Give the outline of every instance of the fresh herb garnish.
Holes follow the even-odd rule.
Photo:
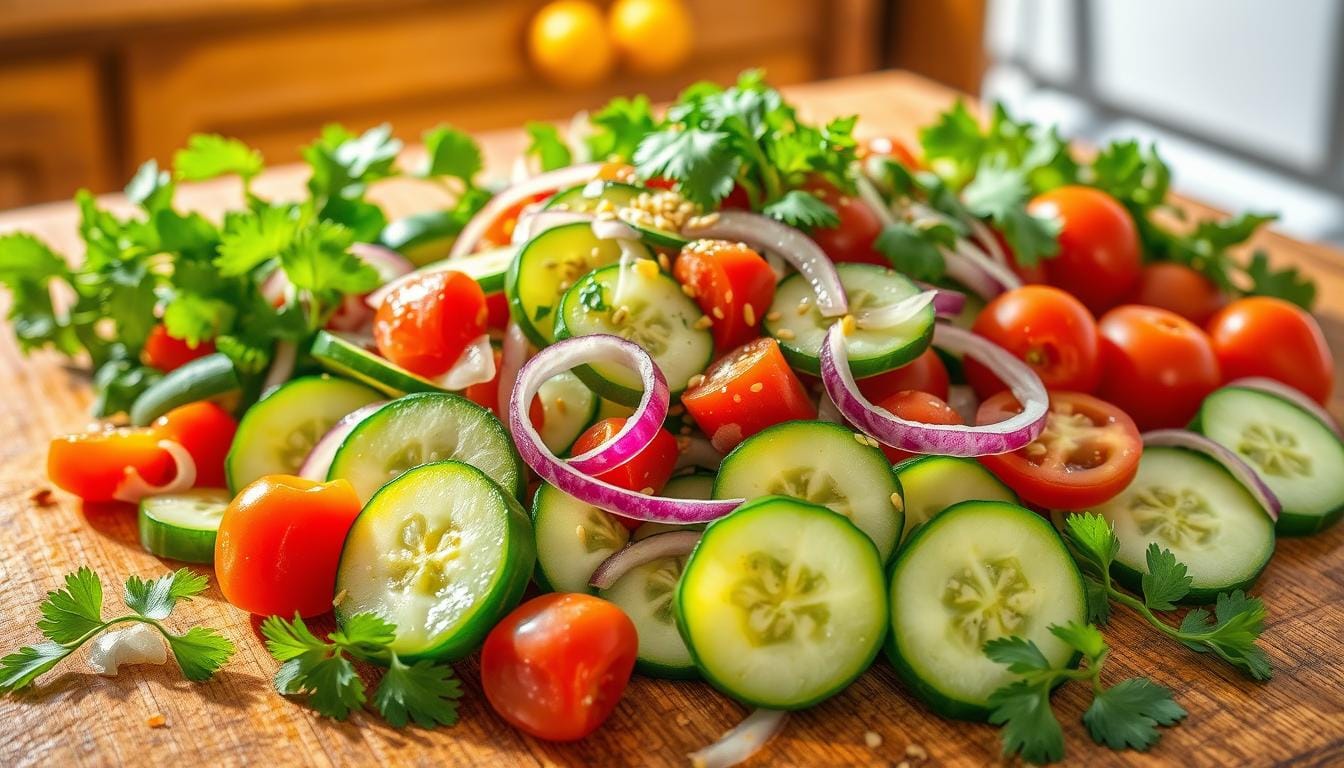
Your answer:
[[[571,150],[561,137],[557,128],[552,123],[530,122],[524,126],[530,142],[524,153],[524,157],[535,157],[543,172],[569,166],[573,161]]]
[[[407,664],[389,647],[395,638],[396,627],[371,613],[360,613],[346,619],[341,629],[328,635],[325,641],[313,634],[298,615],[291,622],[272,615],[260,625],[269,653],[282,664],[274,679],[276,690],[285,695],[304,695],[311,706],[322,715],[340,720],[346,719],[352,711],[363,708],[369,702],[365,685],[355,669],[353,660],[377,663],[387,668],[373,695],[372,705],[391,726],[402,727],[412,721],[424,728],[455,724],[461,688],[450,666],[424,660]]]
[[[24,647],[0,659],[0,694],[24,688],[87,642],[114,625],[139,622],[157,629],[167,642],[184,676],[193,682],[209,679],[234,654],[234,644],[213,629],[196,625],[180,635],[163,625],[178,601],[187,600],[202,593],[207,587],[207,578],[184,568],[156,579],[145,580],[133,575],[125,581],[123,601],[131,613],[109,619],[103,619],[103,586],[97,574],[86,566],[65,577],[65,588],[49,592],[39,609],[42,615],[36,626],[48,641]]]

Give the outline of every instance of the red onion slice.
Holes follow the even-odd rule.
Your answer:
[[[988,277],[999,288],[998,292],[1016,289],[1023,285],[1022,280],[1005,265],[996,262],[968,240],[958,237],[955,248],[949,251],[945,251],[944,256],[950,273],[954,262],[966,263],[972,269],[977,269]]]
[[[1274,493],[1252,468],[1233,451],[1207,437],[1191,431],[1179,429],[1164,429],[1146,432],[1142,435],[1144,446],[1166,446],[1182,448],[1199,452],[1213,459],[1229,471],[1247,489],[1273,521],[1277,521],[1282,510],[1282,505]]]
[[[933,302],[937,316],[944,318],[955,318],[963,311],[967,298],[965,294],[959,291],[919,281],[912,281],[922,289],[936,291]]]
[[[891,304],[859,312],[854,315],[856,326],[866,329],[878,329],[895,327],[915,318],[927,307],[934,303],[937,295],[937,290],[926,290]]]
[[[810,238],[799,230],[762,214],[736,210],[724,210],[701,218],[697,225],[684,227],[681,235],[695,239],[722,239],[742,242],[757,250],[776,253],[796,269],[811,286],[815,294],[815,305],[823,317],[837,317],[848,313],[847,297],[834,265],[821,248]]]
[[[387,401],[376,401],[353,411],[340,419],[315,443],[299,469],[298,475],[309,480],[323,481],[327,479],[332,461],[341,445],[357,425],[385,405]]]
[[[712,744],[688,755],[694,768],[730,768],[748,760],[780,732],[787,719],[787,711],[762,709],[754,710],[740,723]]]
[[[509,401],[510,402],[519,371],[529,357],[529,344],[523,331],[517,323],[511,321],[506,330],[502,345],[497,407],[500,411],[499,416],[507,423],[506,414]]]
[[[127,467],[122,480],[114,490],[113,498],[123,502],[136,503],[147,497],[184,492],[196,483],[197,469],[193,458],[182,444],[172,440],[160,440],[157,445],[169,454],[175,463],[174,477],[162,486],[154,485],[145,480],[136,467]]]
[[[662,557],[689,555],[702,535],[702,531],[675,531],[653,535],[630,544],[610,556],[599,565],[589,580],[589,585],[598,589],[607,589],[632,569]]]
[[[382,283],[386,283],[414,271],[414,264],[399,253],[383,246],[367,243],[354,243],[351,247],[351,252],[363,262],[371,267],[378,273]]]
[[[520,218],[515,227],[512,237],[512,244],[520,245],[550,229],[569,224],[593,221],[593,214],[573,211],[541,209],[524,215]]]
[[[580,365],[605,362],[625,365],[639,373],[645,389],[639,409],[627,420],[626,427],[608,443],[580,457],[588,466],[618,466],[629,458],[629,448],[647,446],[665,418],[669,397],[666,380],[648,354],[636,344],[612,335],[598,334],[577,337],[558,342],[541,351],[523,366],[508,406],[511,430],[522,458],[541,478],[573,497],[605,510],[643,521],[683,524],[704,522],[724,516],[741,504],[743,500],[689,500],[650,496],[620,488],[592,477],[559,458],[547,448],[528,417],[528,406],[545,380]]]
[[[467,346],[449,370],[432,380],[436,385],[451,391],[461,391],[472,385],[489,382],[495,378],[496,371],[493,348],[488,334],[482,334]]]
[[[1323,423],[1337,436],[1344,440],[1344,432],[1331,414],[1316,401],[1297,389],[1277,380],[1264,377],[1246,377],[1229,382],[1225,386],[1249,388],[1278,396],[1307,411]]]
[[[285,383],[290,379],[295,369],[297,352],[295,343],[288,340],[281,340],[275,344],[272,361],[262,385],[261,392],[265,394]]]
[[[973,236],[978,244],[990,259],[997,263],[1005,266],[1009,265],[1009,260],[993,231],[979,219],[973,216],[969,216],[963,219],[970,229]]]
[[[601,168],[601,163],[588,163],[567,167],[544,173],[508,187],[492,198],[464,227],[450,251],[448,258],[457,258],[473,252],[487,229],[507,210],[537,195],[576,185],[595,178]]]
[[[951,325],[937,324],[933,344],[954,353],[968,355],[982,363],[1004,382],[1023,406],[1023,411],[1001,422],[978,426],[929,424],[905,420],[871,403],[859,390],[851,372],[842,329],[838,323],[829,330],[821,352],[821,375],[827,392],[843,416],[860,430],[885,444],[911,452],[971,457],[1012,452],[1032,442],[1043,430],[1048,410],[1048,395],[1038,376],[1024,363],[1002,348],[985,339]]]

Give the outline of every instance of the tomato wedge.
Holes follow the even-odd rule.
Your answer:
[[[49,479],[55,485],[88,501],[99,502],[112,501],[117,488],[125,478],[128,470],[134,468],[149,484],[162,485],[173,477],[175,465],[171,455],[158,444],[162,438],[157,430],[149,428],[108,428],[88,432],[65,435],[53,439],[50,444],[47,465]]]
[[[220,488],[226,486],[225,471],[225,460],[232,444],[238,424],[227,411],[215,403],[207,401],[200,401],[172,409],[154,422],[153,427],[163,439],[172,440],[184,446],[193,459],[196,466],[196,487]]]
[[[702,311],[713,320],[712,330],[716,350],[723,351],[732,349],[760,335],[761,324],[773,300],[776,282],[775,274],[766,261],[757,252],[743,244],[717,240],[699,240],[689,244],[677,256],[673,271],[675,278],[693,293]]]
[[[1142,448],[1140,433],[1133,420],[1116,406],[1087,394],[1070,392],[1052,392],[1045,430],[1034,442],[1012,453],[979,457],[981,462],[1026,501],[1044,508],[1067,510],[1083,509],[1105,502],[1124,490],[1136,475]],[[1012,393],[1004,391],[983,402],[977,413],[977,422],[982,425],[999,422],[1022,410]]]
[[[816,411],[799,378],[788,365],[773,338],[765,337],[752,341],[725,355],[708,369],[703,381],[689,387],[682,395],[682,404],[718,451],[727,452],[747,438],[770,426],[790,420],[815,419]]]

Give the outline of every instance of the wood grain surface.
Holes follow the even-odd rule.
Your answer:
[[[232,662],[211,683],[184,683],[174,667],[138,667],[112,680],[93,675],[77,660],[57,669],[26,694],[0,699],[0,765],[311,765],[659,766],[686,765],[685,754],[714,740],[746,711],[702,683],[635,679],[607,725],[582,742],[564,745],[536,741],[503,724],[481,696],[475,659],[455,665],[466,689],[459,726],[431,731],[393,729],[366,715],[336,724],[274,694],[269,681],[276,667],[259,642],[254,619],[225,603],[215,588],[179,609],[173,620],[219,626],[240,648]],[[1105,673],[1109,682],[1140,673],[1170,687],[1191,716],[1148,753],[1114,752],[1093,745],[1079,722],[1086,691],[1074,684],[1055,696],[1068,743],[1069,765],[1344,766],[1344,525],[1318,536],[1280,541],[1273,561],[1255,589],[1270,609],[1263,641],[1275,666],[1273,681],[1259,685],[1158,635],[1122,608],[1106,634],[1115,650]],[[137,544],[133,511],[126,506],[91,507],[59,493],[47,507],[29,497],[44,487],[44,451],[51,435],[84,427],[90,397],[86,377],[47,354],[21,359],[6,328],[0,340],[0,641],[5,650],[39,639],[34,626],[38,601],[70,571],[87,563],[111,582],[108,604],[116,604],[120,581],[128,574],[157,575],[177,565],[146,554]],[[1000,764],[997,730],[986,725],[951,722],[932,715],[900,685],[888,664],[883,660],[841,695],[792,717],[783,735],[750,763],[754,766],[926,765],[975,766]],[[954,98],[953,93],[907,74],[886,73],[788,89],[812,117],[860,112],[863,131],[908,136]],[[1299,264],[1320,283],[1322,319],[1340,360],[1344,361],[1344,264],[1339,253],[1270,234],[1262,240],[1279,262]],[[76,252],[75,212],[64,204],[0,214],[0,229],[29,228],[68,253]],[[376,192],[394,215],[429,208],[442,201],[437,189],[394,181]],[[182,190],[182,205],[216,214],[239,201],[238,186],[223,181]],[[276,169],[256,185],[261,194],[294,195],[303,179],[300,169]],[[503,168],[521,143],[516,133],[483,136],[492,167]],[[167,726],[150,729],[146,720],[161,713]],[[910,758],[906,750],[928,752],[927,761]],[[869,730],[881,738],[880,746],[867,746]]]

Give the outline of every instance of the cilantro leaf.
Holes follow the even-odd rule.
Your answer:
[[[201,681],[209,679],[217,670],[225,664],[235,651],[234,644],[215,630],[200,626],[193,626],[184,634],[166,633],[166,638],[184,677],[193,681]]]
[[[372,612],[361,612],[343,620],[341,628],[330,635],[331,642],[357,650],[365,646],[388,646],[396,639],[396,626]]]
[[[175,190],[171,174],[160,169],[156,160],[152,158],[141,165],[124,190],[126,196],[152,216],[158,211],[170,209]]]
[[[920,130],[919,137],[922,152],[925,158],[936,165],[941,165],[948,169],[948,174],[958,186],[973,175],[986,144],[978,122],[970,112],[963,100],[958,99],[951,109],[940,114],[936,122]]]
[[[552,123],[536,122],[528,122],[524,127],[530,139],[530,144],[524,152],[525,156],[536,156],[542,171],[548,171],[568,166],[572,163],[572,154],[567,144],[561,139],[558,129]]]
[[[1180,627],[1184,644],[1198,652],[1213,652],[1258,680],[1267,680],[1273,675],[1268,656],[1256,643],[1264,628],[1265,610],[1263,603],[1259,598],[1250,597],[1240,590],[1229,593],[1220,593],[1217,598],[1213,616],[1204,608],[1193,609],[1185,616]]]
[[[75,642],[103,625],[102,612],[103,593],[101,581],[96,573],[87,567],[81,567],[76,572],[65,575],[65,588],[49,592],[39,608],[43,618],[36,623],[42,634],[51,640],[63,644]]]
[[[1062,730],[1051,709],[1049,699],[1050,685],[1019,680],[992,692],[988,702],[991,709],[989,723],[1003,726],[1001,737],[1005,755],[1020,754],[1025,761],[1041,764],[1059,761],[1064,757],[1064,743]]]
[[[597,312],[610,310],[610,308],[605,299],[605,286],[596,280],[592,280],[585,283],[579,290],[578,296],[580,304],[588,310]]]
[[[350,247],[353,243],[353,234],[344,226],[328,221],[319,221],[310,227],[300,230],[290,247],[281,254],[282,265],[288,278],[296,288],[321,296],[331,297],[327,301],[334,305],[341,295],[366,293],[376,287],[380,282],[377,272],[351,252]]]
[[[712,207],[732,191],[742,159],[733,150],[727,133],[695,129],[683,130],[668,129],[648,135],[639,145],[634,155],[638,176],[643,179],[659,177],[677,181],[683,196],[704,207]]]
[[[1171,691],[1144,678],[1130,678],[1097,693],[1082,719],[1094,740],[1113,749],[1133,748],[1142,751],[1153,745],[1161,736],[1156,727],[1173,725],[1185,717],[1188,713],[1172,699]]]
[[[395,172],[394,164],[403,144],[392,137],[390,125],[384,124],[370,129],[363,134],[356,136],[340,126],[334,124],[324,127],[318,139],[302,149],[302,155],[313,171],[307,186],[319,213],[325,218],[332,201],[347,197],[360,197],[371,182],[392,176]]]
[[[1010,167],[999,158],[981,165],[974,178],[963,191],[963,200],[966,207],[973,215],[990,219],[1002,234],[1012,249],[1015,260],[1023,266],[1035,265],[1043,258],[1055,255],[1059,249],[1057,238],[1061,224],[1057,219],[1044,219],[1026,211],[1030,190],[1024,169]]]
[[[189,181],[205,180],[225,175],[237,174],[247,181],[261,172],[264,162],[261,154],[240,141],[213,134],[197,134],[190,137],[186,148],[178,151],[174,156],[173,165],[178,178]]]
[[[1008,666],[1009,671],[1018,674],[1049,669],[1051,665],[1034,642],[1018,636],[1010,636],[993,639],[984,644],[984,653],[994,662]]]
[[[1164,611],[1173,610],[1177,602],[1189,593],[1193,577],[1188,575],[1186,566],[1178,561],[1170,550],[1160,548],[1156,542],[1150,544],[1146,552],[1147,572],[1142,576],[1141,585],[1145,605],[1152,610]]]
[[[592,158],[599,161],[614,160],[628,161],[633,158],[637,147],[645,136],[657,129],[648,97],[641,95],[631,99],[615,98],[603,108],[590,116],[590,122],[595,131],[584,139]]]
[[[53,668],[62,660],[72,653],[75,649],[52,641],[45,641],[32,646],[25,646],[12,653],[0,658],[0,693],[6,693],[26,687],[38,677]]]
[[[282,252],[289,248],[297,236],[300,226],[296,213],[290,205],[272,205],[261,208],[254,216],[236,216],[226,220],[225,228],[218,247],[218,255],[214,262],[222,276],[245,275],[269,260],[279,257]]]
[[[310,705],[320,714],[338,720],[345,720],[352,710],[361,707],[366,700],[365,687],[349,659],[342,656],[330,656],[314,663],[305,670],[298,681],[300,691],[307,694]]]
[[[475,140],[465,133],[444,124],[424,133],[423,140],[427,154],[426,164],[417,175],[424,177],[448,176],[460,179],[469,185],[483,166],[481,151]]]
[[[126,579],[124,601],[128,608],[142,616],[154,619],[163,619],[169,615],[178,600],[189,599],[202,593],[208,587],[208,581],[205,576],[197,574],[186,568],[182,568],[175,572],[152,580],[145,580],[133,575]]]
[[[1091,624],[1080,624],[1072,621],[1062,625],[1053,625],[1049,627],[1050,632],[1086,657],[1093,665],[1099,665],[1107,652],[1108,647],[1101,632]]]
[[[1303,275],[1296,267],[1288,266],[1275,270],[1269,263],[1269,256],[1265,251],[1256,249],[1244,271],[1250,282],[1248,292],[1253,295],[1270,296],[1289,301],[1310,311],[1315,301],[1317,289],[1313,280]]]
[[[948,240],[955,239],[956,235],[944,225],[939,229],[923,229],[912,222],[898,221],[885,226],[874,243],[874,248],[887,257],[893,268],[916,280],[931,281],[940,280],[946,273],[946,263],[941,248],[949,246]]]
[[[800,190],[791,190],[779,199],[764,206],[762,212],[793,227],[807,231],[817,228],[830,228],[839,226],[840,218],[835,209],[812,193]]]
[[[1090,183],[1125,204],[1137,218],[1156,208],[1166,205],[1170,182],[1170,169],[1160,157],[1154,147],[1150,147],[1145,151],[1136,140],[1113,142],[1102,149],[1096,156],[1090,166]]]
[[[1120,543],[1114,532],[1113,526],[1101,515],[1090,513],[1079,514],[1073,513],[1066,517],[1066,534],[1069,540],[1092,566],[1101,573],[1107,573],[1118,552]]]
[[[260,628],[270,654],[279,661],[287,661],[294,659],[310,651],[322,649],[327,645],[310,631],[300,615],[296,614],[291,623],[278,616],[271,616],[263,620]]]
[[[70,269],[63,259],[37,238],[25,233],[11,233],[0,237],[0,280],[12,293],[12,302],[8,316],[13,325],[21,349],[27,351],[51,344],[67,355],[78,352],[80,344],[70,331],[68,319],[58,314],[52,302],[50,287],[52,280],[70,281]]]
[[[451,725],[457,722],[457,700],[462,694],[460,683],[453,675],[452,669],[446,665],[436,665],[424,659],[408,666],[392,653],[388,668],[374,694],[374,705],[388,723],[399,729],[412,720],[422,728],[431,728],[437,725]]]

